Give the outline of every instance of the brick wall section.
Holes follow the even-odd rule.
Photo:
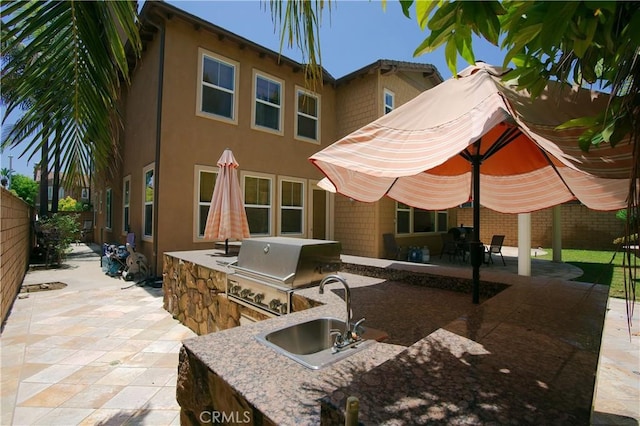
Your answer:
[[[28,267],[30,250],[30,220],[32,212],[30,206],[21,199],[13,195],[4,188],[0,188],[0,204],[1,208],[0,221],[0,262],[1,320],[3,325],[21,286]]]
[[[615,217],[615,212],[604,212],[591,210],[581,204],[565,204],[561,208],[562,248],[581,249],[608,250],[616,249],[612,239],[622,236],[624,232],[624,223]],[[488,243],[494,234],[502,234],[506,235],[504,246],[517,246],[518,224],[518,215],[500,213],[481,207],[480,217],[482,222],[481,235],[481,241]],[[531,213],[531,247],[551,247],[552,241],[552,208]],[[472,226],[472,208],[460,208],[457,213],[458,225]]]

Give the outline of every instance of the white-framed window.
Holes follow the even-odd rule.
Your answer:
[[[105,216],[105,227],[108,231],[112,229],[112,212],[113,194],[112,188],[107,188],[106,191],[105,203],[106,209]]]
[[[384,114],[387,114],[394,110],[395,106],[395,94],[391,91],[387,89],[384,89],[383,99],[384,103]]]
[[[243,181],[244,203],[251,236],[266,236],[271,235],[272,212],[273,198],[273,177],[269,175],[257,174],[244,174]]]
[[[232,60],[199,48],[199,64],[198,69],[199,75],[199,79],[197,114],[201,116],[212,118],[237,124],[237,78],[239,66],[238,62]]]
[[[282,235],[303,235],[305,227],[304,218],[305,180],[290,178],[281,178],[279,181],[279,197],[280,201],[279,224],[279,233]]]
[[[448,215],[448,211],[430,211],[411,207],[400,202],[396,202],[396,234],[418,234],[432,232],[447,232]]]
[[[296,139],[318,143],[320,142],[320,95],[314,93],[306,90],[300,87],[296,86],[296,106],[295,135]]]
[[[218,167],[195,165],[195,182],[194,186],[195,190],[195,207],[196,215],[194,220],[196,226],[195,233],[196,239],[203,239],[206,224],[216,179],[218,174]]]
[[[252,111],[252,127],[258,129],[282,134],[283,108],[282,104],[284,97],[284,82],[285,81],[253,69],[253,87],[254,99]]]
[[[130,200],[131,180],[131,176],[129,175],[123,178],[123,186],[122,195],[123,199],[122,212],[122,233],[127,234],[130,230]]]
[[[63,200],[61,199],[65,198],[65,192],[63,187],[59,187],[58,198],[59,200]],[[48,186],[48,198],[50,202],[53,197],[53,186]]]
[[[155,192],[155,173],[154,175],[155,164],[152,163],[143,169],[142,179],[143,207],[143,239],[149,240],[153,238],[154,204]]]

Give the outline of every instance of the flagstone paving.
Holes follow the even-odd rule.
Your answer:
[[[179,425],[179,407],[175,399],[178,355],[182,340],[196,335],[163,310],[161,290],[105,276],[100,267],[98,255],[85,245],[76,246],[65,268],[29,271],[23,284],[35,284],[60,281],[68,285],[62,289],[31,293],[16,300],[1,336],[1,388],[0,425],[113,425],[128,424]],[[631,334],[627,329],[625,303],[618,299],[610,299],[603,336],[594,407],[593,424],[638,424],[640,420],[640,341],[638,308],[635,312]],[[574,274],[575,270],[559,268],[557,264],[553,273]]]

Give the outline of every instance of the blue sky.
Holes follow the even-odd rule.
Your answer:
[[[451,74],[446,65],[442,48],[432,53],[413,58],[413,51],[429,33],[421,31],[412,14],[412,20],[405,17],[397,0],[388,0],[385,12],[380,1],[352,0],[333,0],[330,14],[326,8],[322,20],[320,40],[321,44],[322,64],[331,75],[338,78],[380,59],[385,59],[426,63],[434,65],[445,79],[450,78]],[[190,13],[277,52],[281,51],[279,32],[275,29],[267,2],[254,0],[243,1],[169,1],[167,2]],[[476,59],[499,65],[503,62],[504,54],[499,49],[482,40],[475,40],[474,45]],[[39,159],[39,155],[27,165],[26,158],[18,158],[21,151],[7,150],[2,153],[1,167],[9,167],[9,155],[13,156],[12,167],[18,173],[32,176],[33,166]],[[294,60],[301,62],[302,58],[297,50],[283,49],[282,54]],[[467,66],[466,62],[459,57],[458,64],[459,71]]]

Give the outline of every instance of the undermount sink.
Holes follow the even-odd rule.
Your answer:
[[[333,350],[334,337],[329,331],[334,330],[345,331],[345,321],[329,317],[323,317],[295,324],[282,328],[257,335],[257,340],[310,369],[320,369],[360,351],[377,340],[382,340],[385,335],[381,332],[364,327],[363,339],[337,352]]]

